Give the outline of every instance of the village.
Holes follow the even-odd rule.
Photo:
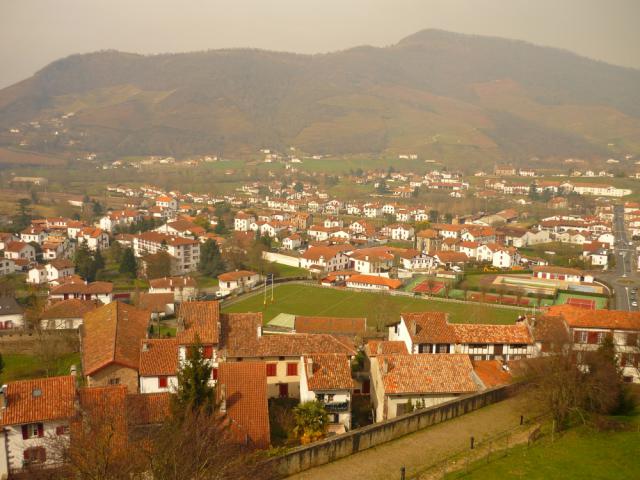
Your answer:
[[[146,414],[127,416],[122,435],[163,422],[170,412],[170,395],[179,388],[183,369],[198,357],[215,391],[221,414],[237,427],[234,439],[257,450],[308,444],[428,408],[517,383],[527,368],[526,360],[550,356],[559,333],[577,353],[593,351],[612,337],[623,381],[640,384],[640,322],[635,289],[610,280],[611,275],[634,278],[639,254],[625,235],[640,236],[640,203],[618,200],[632,192],[606,185],[545,180],[536,171],[497,167],[491,179],[471,186],[461,174],[432,170],[423,175],[398,172],[357,172],[353,184],[372,183],[371,199],[352,201],[330,196],[315,184],[299,180],[244,183],[232,195],[185,194],[150,186],[108,186],[107,193],[125,208],[105,208],[91,198],[81,204],[94,210],[91,216],[39,218],[31,213],[28,200],[19,200],[19,212],[0,236],[2,287],[0,341],[18,351],[23,339],[36,335],[35,359],[42,359],[45,350],[55,366],[43,377],[10,366],[25,360],[18,354],[3,354],[9,379],[1,389],[0,475],[16,475],[33,466],[55,466],[59,460],[45,440],[52,436],[68,438],[80,404],[88,413],[95,410],[96,396],[106,398],[119,411],[145,410]],[[501,198],[504,208],[457,215],[415,202],[416,192],[422,189],[450,197]],[[292,409],[311,403],[318,406],[327,424],[319,430],[294,435]],[[627,291],[628,305],[620,307],[618,289]],[[502,178],[527,177],[522,183]],[[621,220],[624,234],[614,225]]]

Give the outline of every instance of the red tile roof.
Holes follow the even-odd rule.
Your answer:
[[[128,394],[126,397],[127,418],[129,425],[143,425],[158,424],[163,422],[170,416],[170,406],[171,396],[167,391],[162,393],[134,394]]]
[[[187,345],[195,343],[197,337],[202,344],[217,344],[219,341],[219,328],[220,314],[218,301],[189,301],[181,304],[178,314],[179,319],[184,323],[184,329],[178,332],[176,337],[180,345]]]
[[[570,328],[590,328],[640,331],[640,312],[633,312],[617,310],[594,310],[582,308],[578,306],[565,304],[548,307],[548,311],[549,315],[562,316],[567,324]]]
[[[222,336],[221,343],[227,357],[244,357],[248,358],[290,356],[299,357],[305,354],[328,353],[340,353],[346,355],[355,355],[354,349],[332,335],[326,334],[313,334],[259,335],[259,331],[262,324],[262,315],[258,313],[230,313],[221,315]]]
[[[50,295],[77,294],[108,294],[113,292],[113,284],[109,282],[101,282],[99,281],[86,284],[84,283],[71,282],[67,283],[63,283],[56,287],[53,287],[50,291]]]
[[[316,354],[312,355],[304,356],[304,366],[307,377],[307,383],[310,391],[331,390],[351,390],[355,386],[351,374],[351,366],[349,357],[342,354]]]
[[[267,387],[266,364],[262,362],[225,362],[220,364],[216,392],[220,399],[224,395],[226,407],[226,414],[232,423],[232,435],[238,441],[263,449],[269,448],[270,442],[270,429],[267,399]]]
[[[153,279],[149,280],[150,287],[155,289],[178,288],[183,288],[185,287],[194,288],[198,285],[196,281],[193,277],[187,276],[184,277],[180,276],[175,277],[165,277]]]
[[[17,381],[8,383],[6,395],[7,401],[7,407],[0,410],[0,426],[40,422],[71,418],[75,413],[75,400],[76,396],[75,377],[71,376],[52,377]]]
[[[475,373],[487,389],[511,383],[513,381],[513,377],[509,370],[503,368],[503,363],[498,360],[485,360],[481,361],[472,361]]]
[[[349,283],[353,283],[370,285],[385,286],[391,289],[395,289],[399,288],[402,284],[401,280],[396,279],[392,279],[384,277],[373,275],[356,274],[350,277],[347,281]]]
[[[257,275],[257,273],[252,271],[242,270],[238,270],[234,271],[228,272],[218,275],[218,280],[225,282],[235,281],[240,279],[244,277],[251,277]]]
[[[407,348],[405,343],[401,341],[391,341],[369,340],[365,347],[365,352],[368,357],[374,357],[379,355],[400,354],[408,354]]]
[[[140,340],[147,337],[150,316],[149,312],[120,302],[112,302],[88,313],[84,317],[82,339],[82,357],[83,371],[85,375],[90,375],[110,364],[117,364],[137,370],[139,365],[139,354]]]
[[[414,354],[412,355],[382,355],[371,361],[377,363],[384,387],[384,394],[437,394],[446,393],[455,394],[476,392],[478,388],[472,377],[473,368],[468,355],[458,354],[437,355],[433,354]]]
[[[140,348],[139,371],[140,376],[153,376],[176,375],[179,369],[178,360],[178,341],[175,339],[143,339],[140,343]]]
[[[94,310],[103,304],[99,301],[75,299],[68,299],[55,302],[48,307],[42,312],[41,317],[43,319],[79,318],[83,318],[85,314]]]

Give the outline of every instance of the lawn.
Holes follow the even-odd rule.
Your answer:
[[[32,378],[45,377],[47,372],[42,368],[41,363],[36,356],[24,354],[4,354],[3,357],[5,367],[1,377],[2,382]],[[65,375],[69,374],[71,365],[75,364],[79,370],[80,366],[80,353],[73,353],[63,355],[57,359],[55,370],[48,376]]]
[[[255,295],[223,308],[223,312],[263,312],[264,320],[268,321],[281,313],[304,315],[359,317],[369,318],[370,326],[374,326],[372,319],[380,318],[380,309],[385,310],[387,319],[398,319],[400,312],[423,311],[441,311],[450,312],[452,322],[507,324],[515,322],[520,311],[491,305],[465,304],[413,297],[399,296],[392,296],[380,293],[358,292],[346,289],[342,290],[325,288],[308,285],[280,285],[274,289],[274,301],[270,302],[270,293],[265,307],[263,295]]]
[[[276,270],[275,274],[276,278],[299,277],[309,277],[309,271],[305,269],[278,263],[272,263],[272,265]]]
[[[447,476],[448,480],[461,478],[477,480],[501,478],[550,479],[607,479],[640,478],[640,462],[637,457],[640,450],[640,432],[596,432],[583,428],[576,428],[566,433],[552,443],[549,436],[545,436],[539,443],[530,448],[524,445],[510,449],[508,455],[486,464],[484,460],[472,465],[469,472],[458,472]]]

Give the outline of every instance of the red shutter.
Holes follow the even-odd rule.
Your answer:
[[[272,363],[270,363],[266,365],[267,370],[267,376],[271,377],[276,376],[277,373],[276,364]]]
[[[213,347],[211,346],[205,346],[204,349],[203,357],[207,359],[211,359],[213,356]]]
[[[24,460],[28,461],[30,459],[29,450],[30,449],[27,449],[23,451],[23,456]]]
[[[167,377],[165,376],[162,376],[158,377],[158,387],[161,388],[166,388],[168,383]]]
[[[44,435],[44,430],[42,422],[37,424],[38,437],[43,437]]]
[[[65,430],[65,426],[60,425],[62,426],[56,426],[56,435],[61,436],[59,435],[64,435]]]
[[[212,371],[212,378],[213,380],[217,380],[218,378],[218,368],[213,368]]]
[[[588,335],[588,343],[591,344],[597,344],[598,342],[598,333],[596,332],[589,332]]]
[[[296,363],[288,363],[287,366],[287,375],[290,376],[296,376],[298,371],[298,364]]]
[[[28,439],[28,425],[22,425],[22,437],[24,440]]]
[[[39,447],[38,455],[40,462],[45,463],[46,461],[46,449],[43,447]]]
[[[574,342],[577,343],[581,343],[581,336],[580,331],[574,331]]]

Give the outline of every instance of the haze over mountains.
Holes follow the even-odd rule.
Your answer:
[[[504,160],[525,161],[534,156],[544,159],[574,157],[602,159],[640,153],[640,71],[586,59],[566,51],[540,47],[517,41],[424,30],[385,48],[361,47],[323,55],[305,55],[241,49],[147,56],[111,51],[72,56],[50,64],[29,79],[0,91],[0,128],[6,130],[22,122],[49,118],[68,112],[76,112],[64,126],[83,135],[76,148],[120,155],[168,154],[177,156],[219,153],[230,156],[251,153],[262,147],[283,148],[293,145],[309,153],[338,154],[364,153],[396,155],[403,152],[458,163],[486,163]]]

